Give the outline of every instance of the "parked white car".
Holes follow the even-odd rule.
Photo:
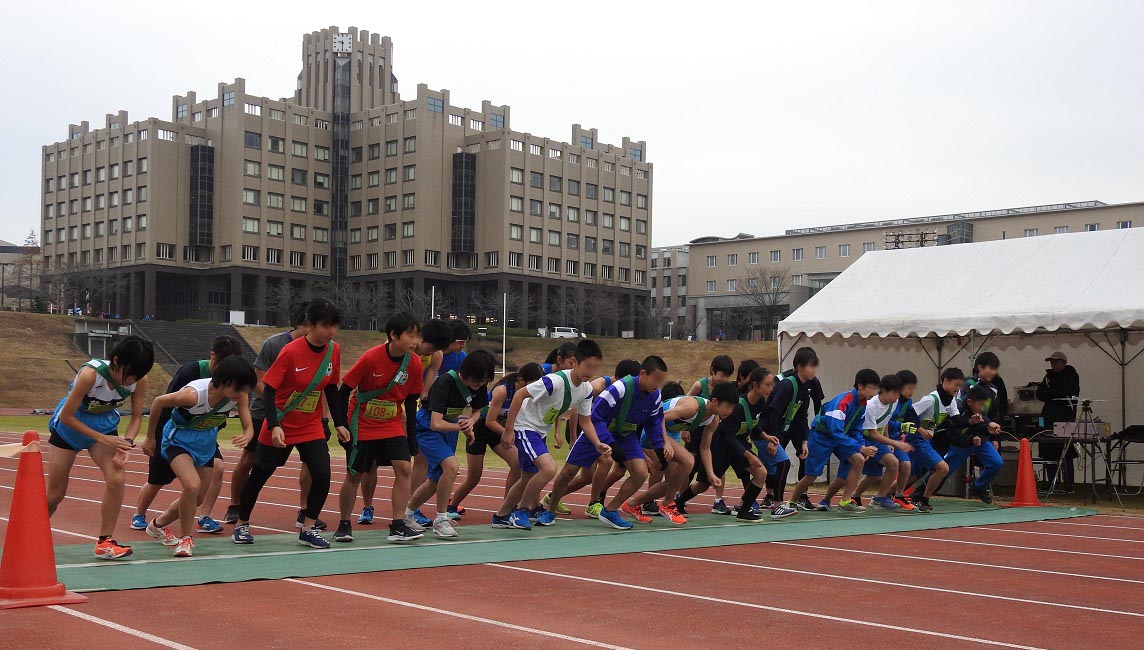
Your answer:
[[[550,337],[553,338],[585,338],[588,336],[577,329],[579,328],[569,327],[556,327],[551,328]]]

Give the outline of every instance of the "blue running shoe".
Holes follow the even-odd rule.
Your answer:
[[[447,518],[452,521],[457,521],[462,519],[462,513],[455,507],[450,504],[447,508]]]
[[[134,530],[144,530],[147,528],[148,520],[146,515],[134,515],[131,521],[130,528]]]
[[[532,526],[529,517],[528,511],[523,509],[515,509],[509,516],[510,524],[512,528],[526,530],[531,530]]]
[[[628,530],[633,528],[634,524],[623,519],[617,511],[611,511],[604,508],[598,517],[599,520],[619,530]]]
[[[357,523],[360,525],[373,525],[375,511],[373,506],[364,506]]]
[[[548,526],[553,525],[556,521],[556,515],[549,511],[542,511],[535,520],[535,524],[539,526]]]
[[[510,520],[510,516],[500,516],[494,513],[492,517],[491,527],[497,529],[503,529],[512,528],[512,524]]]
[[[426,527],[432,527],[433,520],[427,517],[418,509],[413,511],[411,515],[413,519],[419,526]]]
[[[222,525],[208,515],[206,515],[197,519],[197,532],[213,534],[222,532]]]
[[[254,544],[254,538],[250,531],[249,525],[243,525],[241,524],[234,527],[232,538],[235,544]]]
[[[731,509],[726,505],[724,501],[720,499],[715,501],[712,507],[711,511],[713,514],[728,515],[732,513]]]
[[[888,496],[886,497],[876,496],[871,499],[871,505],[880,509],[888,511],[897,511],[901,510],[901,506]]]
[[[299,534],[298,541],[299,545],[308,546],[315,549],[326,549],[330,547],[330,542],[318,534],[317,530],[312,528],[304,528]]]
[[[532,509],[529,513],[529,518],[531,522],[536,522],[543,513],[547,511],[544,507],[539,506]]]
[[[819,503],[815,510],[822,512],[827,512],[831,510],[831,505],[830,501],[824,498]]]

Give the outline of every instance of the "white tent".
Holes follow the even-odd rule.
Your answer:
[[[1081,375],[1082,396],[1110,400],[1096,405],[1096,414],[1118,431],[1127,424],[1144,424],[1144,360],[1138,359],[1144,351],[1144,228],[1135,228],[867,253],[779,325],[779,355],[785,368],[794,350],[806,344],[815,348],[823,362],[818,373],[828,394],[840,392],[850,385],[855,371],[868,366],[886,374],[906,367],[916,372],[923,388],[934,384],[943,367],[956,366],[969,372],[977,352],[994,350],[1002,360],[1001,372],[1013,398],[1016,387],[1042,379],[1047,355],[1061,349]]]

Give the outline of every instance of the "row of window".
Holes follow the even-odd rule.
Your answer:
[[[784,290],[782,277],[773,276],[768,279],[768,290],[773,291],[777,291]],[[739,280],[734,278],[726,280],[726,291],[730,293],[734,293],[740,290]],[[795,274],[790,276],[790,285],[800,285],[804,284],[805,278],[802,274]],[[747,278],[746,283],[748,290],[754,291],[759,289],[759,280],[756,278]],[[715,293],[717,290],[717,281],[709,279],[706,283],[706,289],[708,293]]]
[[[244,233],[257,234],[261,232],[261,223],[259,219],[251,217],[243,217],[241,226]],[[285,224],[281,221],[267,220],[266,235],[273,237],[284,237]],[[307,236],[307,226],[303,224],[290,224],[290,238],[294,240],[305,240]],[[329,228],[314,226],[312,230],[313,242],[329,243]],[[415,222],[409,221],[401,224],[402,238],[411,238],[415,236]],[[384,224],[385,240],[393,240],[397,238],[397,224]],[[379,241],[379,226],[371,226],[365,229],[367,242]],[[349,231],[349,243],[353,244],[362,243],[362,228],[354,228]]]
[[[81,150],[83,155],[89,154],[95,151],[101,151],[120,146],[122,136],[112,136],[106,140],[99,140],[93,143],[85,143],[82,147],[73,147],[45,153],[45,161],[49,163],[59,160],[81,156]],[[122,137],[122,144],[132,144],[137,141],[145,141],[149,139],[148,130],[142,129],[135,132],[124,133]],[[85,134],[80,131],[72,135],[72,139],[81,139]],[[118,123],[113,123],[108,127],[112,129],[119,129]]]
[[[548,203],[548,217],[554,219],[562,219],[562,212],[570,223],[578,223],[580,219],[580,208],[573,206],[565,206],[555,203]],[[598,212],[594,210],[584,210],[584,224],[591,226],[600,225],[605,228],[615,228],[616,216],[611,213],[603,213],[602,221],[598,219]],[[544,203],[536,199],[530,199],[529,206],[529,214],[533,216],[544,216]],[[509,196],[509,212],[523,213],[523,197]],[[635,219],[635,229],[637,234],[647,234],[648,220],[640,219]],[[622,215],[619,218],[619,229],[626,232],[631,230],[632,218]]]
[[[45,219],[77,214],[94,210],[102,210],[110,208],[117,208],[121,205],[129,205],[146,202],[149,197],[148,186],[140,186],[136,188],[125,188],[121,192],[115,191],[103,194],[75,199],[65,202],[58,202],[54,204],[44,204],[44,215]]]
[[[673,276],[667,274],[663,279],[663,288],[671,288],[673,284]],[[678,287],[687,287],[687,274],[682,274],[678,276]],[[653,275],[652,278],[652,282],[651,286],[653,289],[657,287],[657,276]]]
[[[146,260],[147,243],[139,243],[132,245],[106,247],[106,252],[102,247],[91,251],[72,252],[67,254],[57,254],[54,258],[54,266],[56,270],[64,271],[84,269],[94,265],[132,261],[134,255],[134,260]],[[169,244],[159,244],[156,252],[166,254],[173,251],[173,246]],[[49,256],[44,256],[44,268],[49,271],[53,269],[53,258]],[[168,257],[159,259],[173,259]]]
[[[851,255],[851,244],[841,244],[838,248],[838,257],[847,258]],[[804,249],[800,247],[791,249],[791,261],[802,261],[804,257]],[[827,246],[816,246],[815,251],[815,259],[825,259],[827,255]],[[726,266],[732,267],[737,265],[739,256],[736,252],[726,256]],[[782,262],[782,250],[771,250],[770,255],[770,262],[775,263]],[[718,261],[718,255],[708,255],[706,258],[707,268],[716,268]],[[748,264],[759,264],[760,252],[748,252]],[[869,252],[875,250],[875,242],[865,242],[863,246],[863,252]]]
[[[601,239],[591,236],[583,236],[573,233],[561,233],[561,231],[549,230],[547,234],[547,240],[544,239],[544,232],[542,228],[529,227],[528,232],[528,242],[535,244],[540,244],[547,241],[547,245],[558,247],[564,246],[569,249],[579,250],[583,239],[583,251],[588,252],[599,252],[606,255],[612,255],[617,250],[620,257],[631,257],[633,246],[627,242],[619,242],[618,247],[613,239]],[[524,235],[524,227],[518,224],[509,224],[509,239],[516,241],[523,241]],[[646,246],[637,244],[634,247],[635,258],[642,259],[646,258]]]
[[[112,219],[106,222],[101,221],[88,224],[74,225],[67,228],[55,228],[53,237],[53,229],[45,228],[43,232],[43,244],[61,243],[83,239],[97,238],[107,235],[114,236],[120,234],[121,224],[123,233],[130,233],[134,230],[143,231],[147,229],[148,222],[147,215],[138,215],[134,217],[124,217],[120,220]]]
[[[119,179],[121,167],[120,163],[113,163],[107,166],[101,166],[80,172],[73,172],[69,175],[60,175],[54,178],[45,178],[44,183],[44,192],[48,193],[73,188],[90,185],[94,182],[102,182]],[[129,177],[137,174],[146,174],[149,169],[148,158],[144,157],[136,160],[127,160],[122,163],[123,177]]]
[[[564,157],[562,150],[550,148],[547,151],[547,157],[554,160],[563,160],[571,164],[580,164],[580,155],[570,153]],[[543,157],[545,150],[543,146],[538,144],[529,144],[529,154]],[[520,140],[510,139],[510,150],[524,152],[524,142]],[[614,172],[614,163],[607,161],[602,161],[602,171],[609,172]],[[589,168],[597,168],[598,164],[596,158],[585,158],[585,166]],[[632,172],[631,167],[621,165],[620,176],[630,176]],[[646,170],[635,169],[635,177],[641,179],[646,179]],[[641,160],[637,156],[636,160]],[[639,151],[635,149],[631,151]]]
[[[547,190],[551,192],[562,193],[565,186],[564,180],[562,176],[549,175],[548,180]],[[544,174],[533,170],[529,175],[529,186],[533,188],[545,189]],[[524,169],[512,167],[510,171],[510,183],[524,185]],[[600,199],[599,188],[596,184],[586,183],[584,187],[584,196],[589,199]],[[581,182],[575,179],[567,179],[567,194],[574,196],[580,196]],[[602,201],[609,203],[616,203],[616,191],[614,187],[603,186]],[[627,190],[619,190],[619,201],[621,205],[632,206],[632,193]],[[643,194],[636,194],[636,207],[640,209],[647,209],[647,196]]]
[[[1129,220],[1116,221],[1116,229],[1125,229],[1132,228],[1133,221]],[[1035,237],[1040,235],[1039,228],[1026,228],[1024,231],[1024,237]],[[1089,223],[1084,226],[1084,232],[1095,232],[1100,230],[1100,223]],[[1069,231],[1069,226],[1057,226],[1053,228],[1053,234],[1067,234]],[[1003,239],[1005,233],[1003,231]]]

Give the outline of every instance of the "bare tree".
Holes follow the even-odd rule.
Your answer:
[[[507,327],[508,323],[502,323],[506,306],[505,297],[500,292],[477,292],[469,297],[470,310],[479,323],[497,323]],[[535,314],[535,310],[524,295],[520,292],[510,292],[507,297],[507,311],[509,319],[525,323]]]
[[[5,294],[16,299],[17,309],[24,309],[26,300],[34,300],[38,297],[42,297],[43,293],[37,285],[42,265],[41,249],[36,230],[31,230],[25,240],[15,264],[14,272],[11,276],[13,286],[6,287]]]
[[[668,322],[673,321],[672,316],[673,308],[665,308],[661,302],[657,302],[652,299],[638,303],[636,310],[637,319],[642,322],[651,338],[666,338],[669,334]],[[679,335],[674,330],[671,335]]]
[[[121,294],[127,287],[126,279],[117,274],[94,269],[87,265],[69,264],[61,268],[48,282],[48,294],[66,310],[69,306],[78,307],[86,314],[96,313],[101,311]]]
[[[789,297],[791,285],[789,268],[766,265],[748,265],[747,270],[736,282],[736,292],[743,300],[744,306],[748,308],[744,314],[742,309],[731,308],[726,311],[730,317],[732,329],[737,329],[741,335],[744,326],[748,331],[754,331],[756,322],[760,325],[763,338],[768,339],[773,338],[775,328],[780,320],[789,313]]]

